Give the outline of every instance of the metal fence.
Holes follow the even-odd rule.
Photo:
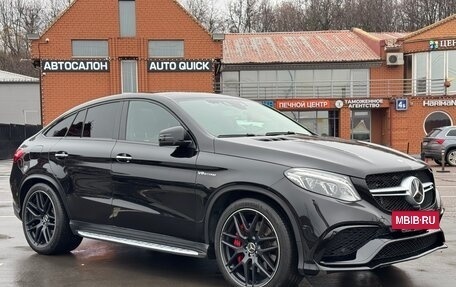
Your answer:
[[[18,146],[27,138],[28,138],[36,133],[41,130],[41,125],[29,125],[7,124],[0,124],[0,159],[10,159],[13,155]]]
[[[323,98],[358,97],[393,97],[430,95],[434,96],[451,95],[456,95],[456,82],[453,86],[447,87],[448,82],[443,79],[424,79],[420,80],[402,79],[392,79],[390,80],[347,81],[324,81],[302,82],[224,82],[215,84],[215,91],[225,94],[247,98],[256,99],[290,98],[307,97]]]

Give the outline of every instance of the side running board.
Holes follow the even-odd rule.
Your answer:
[[[74,233],[86,238],[101,240],[145,248],[157,251],[180,255],[203,258],[207,256],[209,245],[204,243],[187,240],[171,236],[124,228],[110,225],[105,225],[93,224],[77,221],[70,221],[70,226],[73,232]]]
[[[175,247],[158,244],[129,239],[106,235],[82,231],[78,231],[78,234],[83,237],[88,238],[101,240],[129,245],[139,247],[150,249],[157,251],[175,254],[196,257],[206,257],[204,255],[192,250]]]

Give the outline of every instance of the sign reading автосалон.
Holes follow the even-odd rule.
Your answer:
[[[44,72],[110,72],[110,64],[109,60],[103,59],[91,59],[89,60],[43,60],[41,64],[42,70]]]
[[[148,72],[208,72],[212,71],[212,62],[208,60],[154,60],[148,60]]]

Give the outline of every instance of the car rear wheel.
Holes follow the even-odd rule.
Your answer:
[[[446,159],[446,162],[451,166],[456,166],[456,149],[453,149],[451,150],[447,153]]]
[[[30,188],[25,197],[22,210],[22,223],[25,236],[30,247],[38,253],[48,255],[53,254],[66,253],[78,247],[82,240],[82,237],[73,234],[70,228],[68,219],[58,196],[52,188],[45,184],[39,183]]]
[[[243,199],[233,203],[223,212],[216,227],[215,242],[215,251],[219,268],[226,279],[234,286],[252,286],[259,287],[282,286],[295,286],[302,280],[297,271],[297,260],[292,233],[286,222],[272,207],[258,200],[252,199]]]
[[[433,159],[434,161],[437,165],[441,165],[442,161],[441,163],[441,160]]]

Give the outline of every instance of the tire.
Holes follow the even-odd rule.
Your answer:
[[[71,251],[78,247],[82,240],[82,237],[73,234],[70,228],[68,218],[61,202],[55,191],[49,186],[43,183],[39,183],[32,186],[26,194],[22,208],[22,224],[24,233],[29,246],[35,251],[40,254],[49,255],[66,253]]]
[[[436,164],[440,166],[441,164],[441,160],[435,159],[433,159]]]
[[[446,156],[446,163],[451,166],[456,166],[456,149],[451,149],[453,150],[449,150]]]
[[[234,286],[276,287],[285,286],[297,286],[302,279],[297,270],[297,257],[294,238],[287,223],[272,207],[261,201],[254,199],[242,199],[233,203],[224,210],[218,222],[215,233],[215,252],[219,269],[227,281]]]

